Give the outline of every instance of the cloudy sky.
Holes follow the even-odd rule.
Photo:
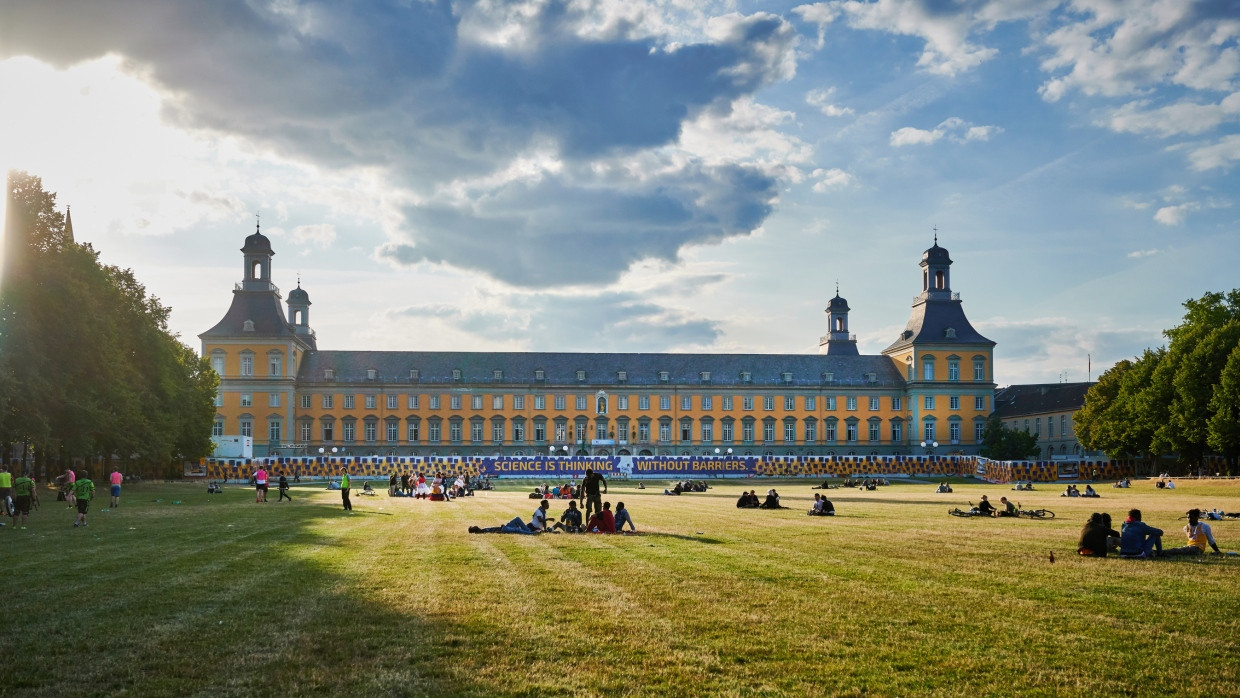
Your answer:
[[[838,282],[863,352],[876,354],[902,330],[921,280],[917,262],[936,231],[954,259],[953,285],[977,329],[998,342],[998,383],[1084,381],[1089,354],[1095,371],[1161,342],[1160,331],[1179,320],[1184,299],[1239,286],[1240,7],[1235,0],[838,0],[809,4],[678,0],[384,1],[230,0],[6,0],[0,10],[0,165],[36,173],[72,209],[77,238],[94,244],[106,262],[131,268],[173,311],[172,326],[190,344],[223,315],[242,269],[239,247],[259,217],[275,248],[275,280],[287,294],[300,280],[314,303],[310,317],[323,349],[813,352],[826,328],[824,309]]]

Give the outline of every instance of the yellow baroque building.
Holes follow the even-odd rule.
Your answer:
[[[380,351],[320,351],[309,323],[310,299],[299,283],[285,302],[273,280],[271,241],[256,230],[241,247],[245,269],[224,318],[200,336],[203,354],[221,377],[213,435],[252,437],[254,456],[306,456],[333,452],[343,456],[715,455],[828,456],[975,454],[994,402],[993,342],[980,335],[967,321],[959,294],[950,291],[950,254],[936,243],[921,256],[922,286],[904,332],[879,355],[861,355],[849,330],[848,303],[838,294],[827,303],[828,327],[817,354],[726,354]]]

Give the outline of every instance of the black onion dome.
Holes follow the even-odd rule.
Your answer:
[[[838,294],[830,300],[827,309],[829,311],[840,311],[847,312],[849,309],[846,299],[842,298]]]
[[[241,251],[244,253],[273,253],[269,239],[256,229],[255,233],[247,237]]]
[[[923,253],[922,261],[925,263],[942,264],[950,264],[951,260],[947,249],[939,246],[937,242]]]
[[[299,286],[288,293],[288,302],[292,303],[309,304],[310,300],[309,301],[308,293]]]

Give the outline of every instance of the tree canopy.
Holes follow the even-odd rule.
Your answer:
[[[1087,394],[1084,407],[1075,414],[1078,433],[1084,447],[1103,450],[1113,456],[1158,458],[1175,453],[1184,463],[1199,464],[1209,455],[1224,455],[1231,473],[1240,454],[1240,330],[1240,288],[1227,293],[1210,293],[1184,303],[1186,312],[1180,324],[1163,332],[1169,341],[1168,346],[1148,350],[1139,358],[1120,362],[1103,374]]]
[[[1039,454],[1038,438],[1037,434],[1004,426],[998,417],[993,416],[988,420],[983,432],[982,445],[979,451],[982,456],[997,460],[1019,460]]]
[[[168,330],[169,309],[148,293],[130,270],[100,264],[97,252],[88,244],[77,244],[65,230],[65,216],[56,210],[56,194],[44,191],[40,177],[14,171],[8,176],[4,268],[0,276],[0,448],[17,442],[32,445],[36,453],[63,458],[118,457],[161,466],[179,459],[195,459],[211,452],[210,433],[218,378],[206,362]]]

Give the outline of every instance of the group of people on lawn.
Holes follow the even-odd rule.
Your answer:
[[[1069,484],[1060,496],[1063,497],[1085,497],[1096,498],[1100,496],[1089,483],[1087,484],[1083,493],[1076,484]]]
[[[39,504],[37,485],[29,473],[20,472],[15,476],[6,465],[0,465],[0,517],[11,518],[14,529],[26,530],[32,506],[37,508]],[[76,508],[77,514],[73,524],[75,528],[87,526],[87,515],[95,490],[95,484],[89,478],[86,470],[74,471],[70,469],[56,479],[61,491],[57,501],[66,501],[71,508]],[[121,487],[124,477],[117,469],[109,475],[111,508],[117,508],[120,504]],[[0,520],[0,526],[6,525]]]
[[[441,472],[435,473],[429,481],[421,471],[415,475],[411,473],[392,473],[389,477],[388,496],[393,497],[411,497],[436,501],[448,501],[454,498],[473,495],[473,490],[463,476],[459,475],[450,484],[446,475]]]
[[[1217,555],[1221,552],[1213,537],[1211,527],[1201,519],[1201,511],[1193,508],[1186,513],[1189,522],[1182,528],[1187,540],[1184,546],[1164,549],[1161,542],[1164,531],[1144,523],[1140,509],[1131,509],[1118,532],[1113,529],[1110,514],[1093,512],[1083,527],[1078,548],[1079,555],[1087,557],[1106,557],[1109,552],[1118,552],[1121,557],[1140,559],[1197,555],[1203,555],[1208,545]]]
[[[601,496],[607,493],[607,484],[604,477],[591,469],[587,469],[581,485],[577,490],[577,500],[570,499],[568,507],[555,523],[548,523],[549,499],[542,498],[528,523],[518,517],[501,526],[482,528],[474,525],[468,529],[470,533],[501,533],[534,534],[545,532],[592,533],[620,533],[627,524],[631,532],[636,530],[632,517],[623,502],[618,502],[613,513],[610,502],[603,502]],[[585,506],[584,512],[578,508],[578,500],[583,501]]]

